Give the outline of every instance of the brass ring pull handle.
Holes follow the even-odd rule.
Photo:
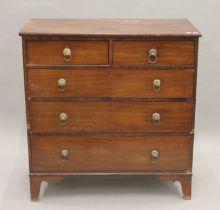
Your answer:
[[[67,121],[68,117],[66,113],[60,113],[59,117],[59,121],[61,125],[65,125]]]
[[[62,160],[68,160],[69,156],[69,150],[65,149],[63,149],[62,151],[61,149],[60,156]]]
[[[159,79],[155,79],[153,82],[153,91],[157,92],[161,90],[160,89],[161,81]]]
[[[154,113],[152,116],[152,121],[154,125],[158,125],[160,122],[160,114],[158,113]]]
[[[155,48],[151,48],[148,53],[148,62],[152,64],[156,63],[157,61],[157,54],[158,54],[156,49]]]
[[[70,61],[72,58],[72,54],[71,56],[72,52],[71,54],[71,49],[67,47],[65,49],[64,47],[63,53],[65,62],[66,61]]]
[[[59,91],[64,91],[65,89],[66,83],[66,79],[62,78],[60,78],[57,83],[57,87]]]
[[[157,150],[155,149],[151,151],[151,159],[153,163],[154,163],[158,162],[160,154],[161,153]]]

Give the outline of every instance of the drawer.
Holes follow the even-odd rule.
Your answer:
[[[58,137],[49,136],[45,137],[31,137],[31,172],[90,172],[103,172],[107,171],[111,172],[135,171],[133,172],[148,171],[183,171],[191,168],[192,137],[186,136],[157,136],[135,137],[115,137],[111,138],[107,137]]]
[[[33,132],[101,132],[184,132],[191,131],[192,127],[192,120],[194,104],[185,102],[31,102],[29,106],[30,110],[30,127]]]
[[[108,41],[27,41],[27,63],[30,65],[52,65],[77,64],[81,65],[94,64],[108,64]]]
[[[28,69],[28,95],[31,97],[120,97],[143,98],[193,98],[194,70],[112,70],[114,71],[106,70],[91,70],[87,69],[79,70],[69,70],[61,69],[57,70],[45,69]]]
[[[113,46],[113,64],[118,65],[150,65],[148,64],[155,65],[183,65],[181,64],[187,65],[191,65],[195,63],[195,57],[194,53],[195,50],[194,41],[152,41],[114,41]]]

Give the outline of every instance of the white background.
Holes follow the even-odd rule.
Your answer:
[[[1,0],[0,5],[0,98],[0,199],[0,210],[15,209],[103,209],[187,209],[220,209],[220,131],[220,92],[220,87],[219,83],[220,73],[219,65],[220,55],[220,4],[218,0],[147,0],[64,0],[9,0],[5,1]],[[189,18],[196,27],[202,32],[203,36],[200,40],[197,93],[196,134],[194,149],[194,169],[192,196],[192,201],[183,201],[177,191],[179,184],[161,183],[155,179],[137,178],[75,178],[56,185],[49,185],[39,203],[31,203],[29,197],[28,169],[24,98],[21,40],[17,33],[30,17],[35,18]]]

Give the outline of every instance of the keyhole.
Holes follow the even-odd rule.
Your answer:
[[[111,78],[112,76],[112,71],[110,69],[108,73],[108,78]]]

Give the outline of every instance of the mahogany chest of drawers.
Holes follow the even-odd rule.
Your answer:
[[[41,181],[55,182],[60,181],[66,176],[79,175],[157,175],[161,180],[180,181],[182,188],[184,199],[191,199],[191,186],[196,90],[198,39],[201,35],[193,25],[186,19],[158,20],[130,19],[74,19],[63,20],[31,19],[20,32],[22,38],[28,138],[29,156],[31,199],[38,200]]]

